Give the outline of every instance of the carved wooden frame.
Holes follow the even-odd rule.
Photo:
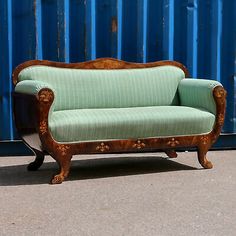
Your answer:
[[[23,139],[27,142],[25,135],[30,133],[38,136],[41,143],[41,150],[45,151],[51,155],[58,163],[60,167],[60,172],[52,178],[51,183],[61,183],[68,175],[72,156],[76,154],[101,153],[133,152],[158,149],[164,149],[169,157],[177,157],[174,149],[182,147],[198,147],[198,159],[201,165],[205,168],[212,168],[212,163],[206,159],[206,154],[209,149],[216,140],[220,133],[224,122],[226,102],[226,92],[222,86],[216,86],[213,90],[213,95],[216,105],[216,119],[213,130],[210,133],[202,135],[181,136],[175,137],[162,137],[138,139],[103,141],[90,142],[70,143],[59,143],[54,140],[48,128],[48,119],[49,111],[54,99],[53,91],[47,88],[41,89],[37,95],[29,95],[18,93],[14,93],[14,111],[16,126]],[[26,68],[33,65],[43,65],[62,68],[85,69],[120,69],[145,68],[166,65],[172,65],[181,68],[184,72],[186,77],[189,76],[186,68],[180,63],[173,61],[162,61],[144,64],[140,63],[132,63],[110,58],[102,58],[91,61],[78,63],[72,63],[68,64],[64,63],[41,60],[36,60],[28,61],[18,66],[13,73],[13,82],[15,86],[18,81],[18,76],[21,71]],[[42,165],[44,156],[37,148],[33,148],[36,154],[36,159],[28,167],[29,170],[36,170]],[[26,107],[31,118],[27,120],[22,116],[22,112],[18,107],[22,108]]]

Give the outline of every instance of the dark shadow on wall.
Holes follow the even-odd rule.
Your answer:
[[[194,170],[198,169],[185,165],[181,164],[169,159],[161,157],[146,156],[144,157],[118,157],[104,158],[81,160],[73,160],[71,168],[70,175],[66,181],[82,180],[99,178],[103,178],[123,176],[136,175],[165,172],[175,171],[190,170]],[[46,184],[49,183],[50,177],[58,171],[58,165],[54,162],[48,162],[44,163],[40,170],[33,172],[27,172],[27,165],[8,166],[0,167],[0,186],[7,186],[30,185]]]

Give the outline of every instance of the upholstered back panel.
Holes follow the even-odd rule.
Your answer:
[[[178,103],[177,88],[180,80],[184,78],[184,73],[180,68],[173,66],[162,66],[149,68],[135,69],[97,70],[59,68],[46,66],[31,66],[21,71],[19,75],[19,81],[28,80],[37,80],[46,82],[54,88],[55,92],[55,110],[94,108],[107,108],[130,107],[155,106],[158,105],[177,105]]]

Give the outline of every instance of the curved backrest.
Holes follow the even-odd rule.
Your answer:
[[[54,88],[56,100],[55,101],[55,110],[77,109],[96,108],[107,108],[130,107],[150,106],[161,105],[174,105],[178,104],[177,89],[179,83],[185,76],[184,71],[176,66],[168,65],[148,68],[103,70],[101,69],[84,69],[62,68],[40,65],[33,65],[22,70],[18,76],[18,81],[29,80],[36,80],[46,82]]]

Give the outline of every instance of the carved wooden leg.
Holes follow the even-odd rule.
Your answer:
[[[59,165],[60,169],[60,173],[52,177],[51,184],[59,184],[63,182],[68,175],[69,174],[71,161],[72,156],[70,155],[57,155],[56,160]]]
[[[199,162],[203,168],[208,169],[209,169],[213,168],[213,164],[209,161],[207,160],[206,155],[209,149],[209,146],[207,145],[199,145],[198,148],[198,158]]]
[[[45,157],[44,153],[36,149],[33,149],[34,152],[36,156],[35,160],[28,165],[27,168],[28,171],[35,171],[39,169],[43,163],[44,161],[44,157]]]
[[[176,151],[172,150],[166,150],[164,151],[169,158],[177,158],[177,154]]]

